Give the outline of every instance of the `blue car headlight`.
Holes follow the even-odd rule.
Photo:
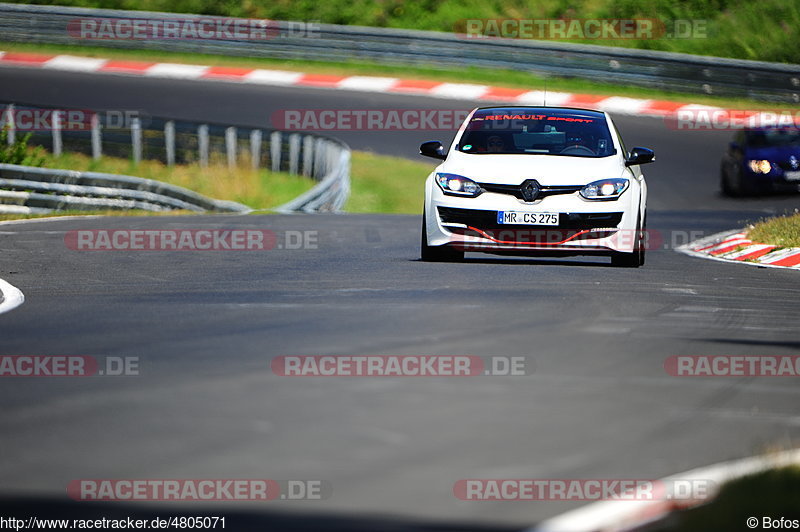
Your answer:
[[[436,173],[435,178],[436,183],[446,195],[450,195],[466,197],[475,197],[482,193],[480,185],[468,178],[459,175],[447,173]]]
[[[590,200],[614,200],[620,197],[627,188],[629,184],[628,179],[606,179],[595,181],[584,186],[580,191],[580,195],[584,198]]]

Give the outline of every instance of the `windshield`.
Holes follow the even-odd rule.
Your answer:
[[[786,128],[782,129],[774,128],[776,129],[752,130],[747,132],[747,144],[752,147],[759,148],[763,147],[796,146],[800,146],[800,129],[794,128]]]
[[[475,112],[463,134],[457,148],[461,152],[475,154],[527,154],[590,157],[605,157],[616,153],[605,117],[602,113],[591,111],[538,108],[495,108],[493,109],[480,109]]]

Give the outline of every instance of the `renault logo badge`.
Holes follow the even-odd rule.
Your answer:
[[[527,180],[522,183],[521,188],[522,196],[526,202],[531,202],[536,200],[540,192],[541,188],[540,184],[535,180]]]

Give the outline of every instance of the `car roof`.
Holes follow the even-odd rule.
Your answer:
[[[763,132],[779,130],[782,131],[791,131],[795,132],[800,131],[800,126],[782,125],[773,125],[771,126],[761,126],[749,127],[745,128],[745,132]]]
[[[552,112],[573,112],[577,111],[598,118],[606,118],[606,113],[598,110],[573,107],[561,107],[539,106],[528,106],[514,105],[512,106],[494,106],[478,107],[475,111],[498,111],[509,114],[513,114],[522,111],[537,111],[545,113]]]

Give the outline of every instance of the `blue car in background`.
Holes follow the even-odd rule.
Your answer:
[[[763,127],[738,131],[722,158],[720,171],[721,175],[721,187],[724,194],[731,196],[739,196],[777,192],[793,192],[800,191],[800,129],[793,127]]]

